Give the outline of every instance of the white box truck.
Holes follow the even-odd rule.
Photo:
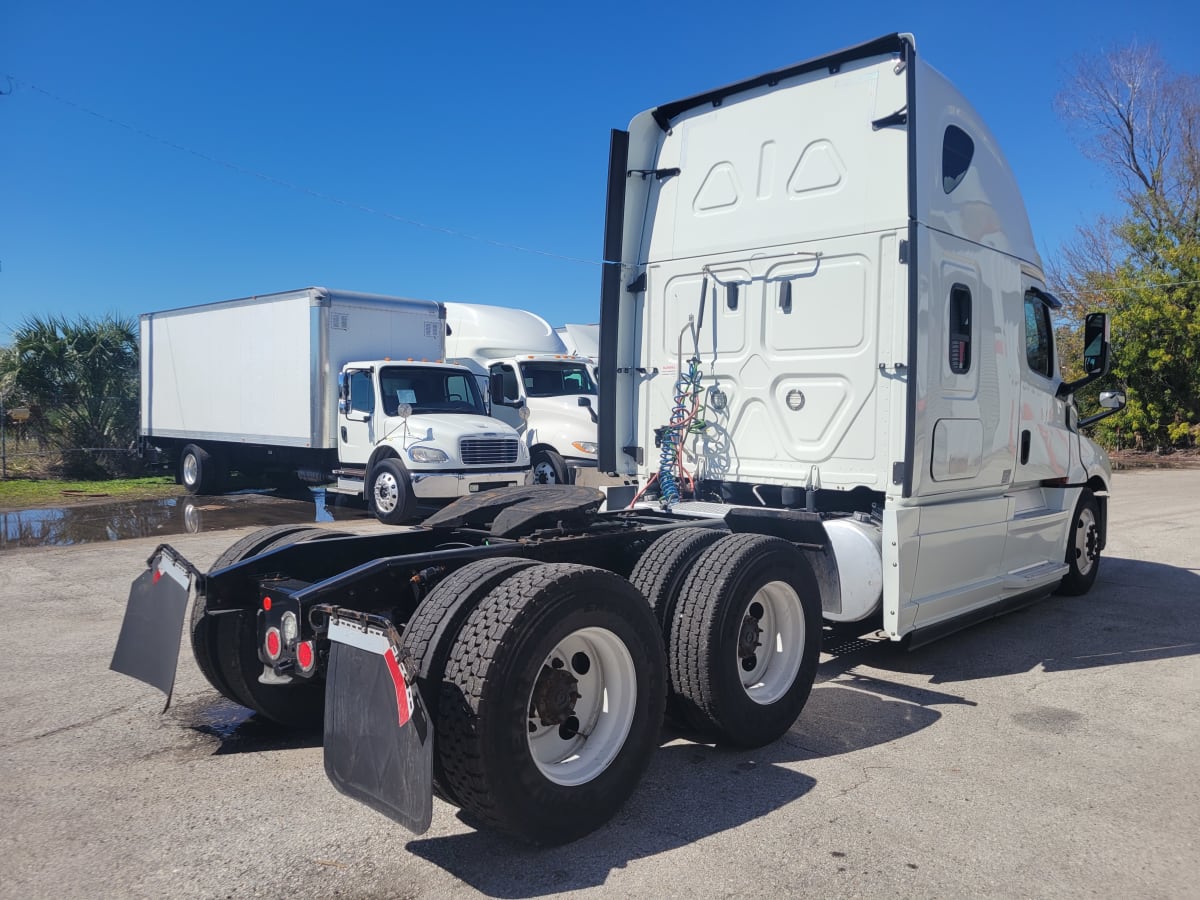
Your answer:
[[[571,355],[559,336],[546,320],[530,311],[484,304],[447,302],[447,357],[479,374],[489,390],[493,415],[520,431],[530,452],[533,482],[540,484],[575,483],[579,469],[596,467],[596,389],[591,361]]]
[[[1108,370],[1106,319],[1087,317],[1083,379],[1069,384],[1060,375],[1042,270],[1015,182],[993,136],[964,97],[918,56],[912,36],[894,35],[648,110],[612,136],[601,309],[600,454],[602,469],[640,478],[643,494],[623,510],[598,513],[601,493],[577,486],[509,489],[451,504],[414,532],[381,538],[265,532],[237,543],[205,574],[164,546],[135,584],[113,666],[168,690],[189,589],[194,590],[193,651],[217,690],[277,721],[324,720],[326,773],[338,789],[419,832],[429,826],[434,791],[479,822],[534,842],[559,843],[580,837],[610,818],[634,789],[656,748],[665,711],[714,742],[758,746],[794,729],[814,681],[825,623],[842,623],[913,645],[1051,594],[1087,592],[1097,576],[1105,543],[1110,464],[1080,429],[1099,415],[1080,419],[1073,393]],[[1124,398],[1108,393],[1100,405],[1118,409]]]
[[[393,524],[413,517],[417,503],[440,504],[487,488],[525,483],[529,467],[528,453],[512,427],[490,417],[476,379],[462,367],[444,364],[444,309],[439,303],[312,287],[141,315],[141,434],[144,441],[164,451],[176,462],[179,481],[192,493],[219,493],[230,471],[284,470],[296,473],[304,482],[328,485],[328,490],[366,497],[378,519]]]

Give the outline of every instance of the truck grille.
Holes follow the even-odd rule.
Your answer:
[[[516,463],[518,456],[518,438],[468,438],[460,440],[460,452],[463,465],[492,465]]]

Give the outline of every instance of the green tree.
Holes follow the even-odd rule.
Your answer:
[[[109,315],[98,319],[84,316],[72,321],[60,316],[32,316],[23,321],[13,333],[13,343],[0,358],[0,383],[8,395],[30,406],[33,414],[27,428],[42,446],[59,450],[65,473],[75,476],[95,476],[127,470],[130,464],[128,455],[109,451],[131,448],[136,441],[138,421],[139,363],[137,320]]]
[[[1078,329],[1085,311],[1107,309],[1111,318],[1116,378],[1126,386],[1130,402],[1124,411],[1099,425],[1099,436],[1111,444],[1124,434],[1159,450],[1194,445],[1200,435],[1200,78],[1171,71],[1153,47],[1134,45],[1078,61],[1057,101],[1059,113],[1075,128],[1082,150],[1101,165],[1113,182],[1124,210],[1119,217],[1081,228],[1050,271],[1066,303],[1066,330]]]

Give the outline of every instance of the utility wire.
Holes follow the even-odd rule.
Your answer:
[[[183,145],[102,113],[11,75],[5,75],[11,84],[26,88],[85,114],[126,130],[146,139],[242,174],[349,209],[360,211],[426,230],[487,244],[501,248],[598,267],[603,265],[602,261],[571,256],[494,239],[424,222],[336,197],[238,164]]]

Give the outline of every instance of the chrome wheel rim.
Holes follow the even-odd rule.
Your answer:
[[[1099,554],[1097,549],[1098,533],[1096,518],[1093,510],[1089,507],[1084,507],[1079,513],[1075,522],[1074,543],[1075,563],[1077,569],[1081,575],[1088,575],[1092,569]]]
[[[399,485],[394,475],[385,471],[376,477],[373,490],[373,498],[377,510],[386,514],[396,510],[400,494]]]

